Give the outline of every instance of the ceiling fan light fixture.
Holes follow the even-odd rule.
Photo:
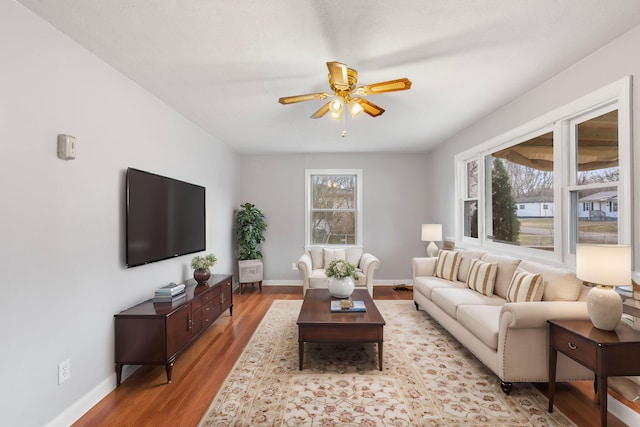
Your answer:
[[[331,117],[335,119],[339,119],[342,117],[342,113],[344,108],[344,101],[339,97],[334,100],[331,101],[329,105],[329,109]]]
[[[309,118],[316,119],[322,117],[327,113],[334,119],[339,120],[347,117],[343,113],[347,108],[353,119],[364,111],[368,115],[372,117],[378,117],[386,111],[377,105],[370,102],[363,98],[368,95],[407,90],[411,88],[412,82],[406,78],[385,81],[357,87],[358,73],[353,69],[349,68],[344,64],[336,61],[326,63],[329,72],[328,77],[333,94],[323,93],[325,92],[283,97],[278,100],[282,104],[289,104],[332,97]]]
[[[356,101],[352,99],[348,102],[348,108],[351,115],[354,118],[364,111],[364,108]]]

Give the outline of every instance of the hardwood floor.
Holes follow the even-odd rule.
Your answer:
[[[72,425],[76,427],[91,426],[173,426],[196,426],[203,415],[273,301],[277,299],[302,299],[302,288],[297,286],[263,286],[261,293],[257,287],[244,287],[242,295],[234,294],[233,316],[225,313],[177,358],[173,371],[173,380],[171,384],[166,383],[165,369],[161,366],[147,366],[139,369]],[[591,383],[561,383],[557,384],[555,402],[556,406],[579,426],[599,426],[599,410]],[[375,287],[373,299],[386,300],[392,299],[412,300],[412,291],[395,290],[391,287]],[[609,414],[608,421],[611,427],[625,426],[620,420]],[[538,388],[545,394],[547,384],[537,384]]]

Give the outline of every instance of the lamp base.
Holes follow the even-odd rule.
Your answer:
[[[439,252],[437,245],[432,241],[427,247],[427,255],[430,257],[437,257],[438,255],[438,250]]]
[[[587,305],[589,316],[593,324],[596,328],[609,331],[614,330],[620,321],[623,311],[622,300],[619,294],[615,291],[613,287],[607,286],[597,285],[590,290],[587,295]]]

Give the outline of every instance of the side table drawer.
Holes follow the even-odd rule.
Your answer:
[[[557,350],[588,367],[593,368],[596,366],[597,355],[597,349],[595,344],[579,336],[573,334],[561,328],[554,327],[554,331],[552,335],[553,345]]]

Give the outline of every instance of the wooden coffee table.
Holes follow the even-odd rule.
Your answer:
[[[383,350],[383,329],[385,321],[375,305],[367,290],[355,290],[351,297],[354,301],[359,300],[364,301],[366,312],[332,312],[330,308],[330,301],[335,298],[331,297],[327,289],[309,289],[306,293],[297,322],[299,330],[299,369],[303,370],[304,342],[323,343],[378,343],[379,370],[382,370]]]

